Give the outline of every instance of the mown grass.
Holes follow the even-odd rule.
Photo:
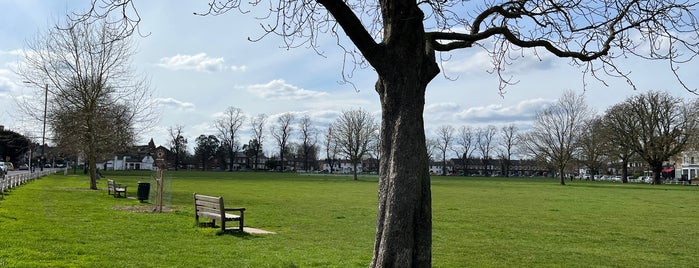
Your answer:
[[[374,176],[352,182],[351,177],[264,173],[232,173],[168,172],[166,204],[176,208],[173,212],[158,214],[133,212],[114,208],[144,205],[133,199],[116,199],[106,195],[106,190],[96,191],[86,190],[88,180],[82,175],[53,175],[12,190],[0,202],[0,266],[18,267],[366,267],[370,263],[375,228],[377,181]],[[562,187],[553,179],[505,179],[449,177],[433,177],[433,265],[439,267],[695,267],[699,235],[696,220],[699,209],[699,187],[677,186],[626,185],[607,183],[574,182]],[[223,196],[227,205],[246,207],[246,225],[276,232],[272,235],[219,234],[216,229],[194,227],[192,197],[193,192]],[[129,186],[129,196],[135,196],[138,181],[150,181],[150,172],[105,173],[105,175]],[[105,189],[106,181],[101,180],[100,187]]]

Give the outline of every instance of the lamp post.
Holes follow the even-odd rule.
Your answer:
[[[41,157],[40,166],[41,164],[40,170],[43,171],[45,159],[45,139],[46,127],[47,107],[48,88],[48,84],[49,83],[45,84],[45,96],[44,103],[43,120],[42,141],[41,153]]]
[[[44,166],[45,150],[45,143],[46,123],[47,111],[48,89],[48,83],[46,83],[44,89],[44,100],[43,121],[42,137],[41,150],[40,159],[39,161],[40,171],[43,171]],[[23,81],[23,83],[28,84],[34,84],[30,81]]]

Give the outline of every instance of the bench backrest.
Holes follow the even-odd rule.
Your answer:
[[[217,197],[202,195],[194,193],[195,207],[195,212],[207,212],[219,214],[225,214],[225,210],[223,201],[223,197]]]
[[[110,179],[107,180],[108,190],[110,191],[114,190],[115,184],[114,180]]]

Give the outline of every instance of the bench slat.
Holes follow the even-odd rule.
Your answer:
[[[244,208],[236,208],[236,211],[240,211],[240,215],[226,213],[227,209],[224,207],[223,198],[221,197],[217,197],[202,195],[194,193],[195,214],[195,219],[198,226],[199,222],[199,216],[212,219],[212,224],[216,220],[222,221],[220,223],[222,231],[226,231],[225,222],[230,221],[239,221],[239,230],[243,232],[244,220]],[[229,211],[233,209],[228,209]]]

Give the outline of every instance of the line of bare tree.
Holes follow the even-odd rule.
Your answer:
[[[240,153],[244,153],[251,160],[247,163],[248,169],[275,169],[282,172],[287,170],[287,162],[289,158],[302,158],[303,170],[315,170],[318,157],[321,151],[321,145],[325,150],[325,157],[331,174],[341,159],[349,160],[353,166],[354,179],[357,180],[358,165],[364,159],[370,156],[378,158],[377,148],[378,138],[378,126],[371,114],[361,109],[343,111],[334,123],[329,124],[325,132],[321,133],[313,123],[310,116],[304,113],[297,121],[295,114],[289,112],[282,114],[271,124],[267,124],[268,115],[262,114],[248,118],[240,108],[231,106],[226,109],[222,116],[215,121],[216,134],[207,135],[201,134],[195,140],[193,156],[187,152],[187,140],[183,132],[184,126],[180,125],[168,128],[172,162],[177,170],[183,162],[198,162],[205,169],[208,162],[214,158],[218,158],[219,163],[225,163],[228,171],[234,170],[235,161]],[[277,153],[273,158],[271,167],[260,165],[259,159],[263,154],[264,141],[267,135],[272,136]],[[241,133],[246,131],[250,133],[250,140],[246,143],[241,142]],[[245,128],[246,120],[250,127]],[[324,136],[321,143],[320,135]]]
[[[505,175],[509,175],[509,164],[513,157],[535,159],[559,175],[561,185],[565,183],[565,175],[575,173],[582,167],[587,168],[593,175],[605,172],[604,168],[610,164],[621,162],[622,180],[625,184],[629,176],[628,165],[634,158],[644,162],[653,173],[654,183],[661,183],[661,172],[664,163],[669,161],[685,150],[696,150],[698,137],[699,103],[696,99],[685,99],[671,96],[668,92],[652,91],[632,96],[608,109],[601,115],[597,115],[587,104],[584,96],[567,91],[555,103],[536,112],[532,127],[523,133],[514,125],[507,125],[498,130],[493,126],[477,128],[462,126],[457,134],[452,126],[440,126],[432,142],[440,154],[440,160],[445,164],[447,160],[446,154],[450,149],[461,160],[472,158],[475,151],[486,169],[491,157],[498,157],[503,162]],[[446,175],[446,163],[441,174]]]

